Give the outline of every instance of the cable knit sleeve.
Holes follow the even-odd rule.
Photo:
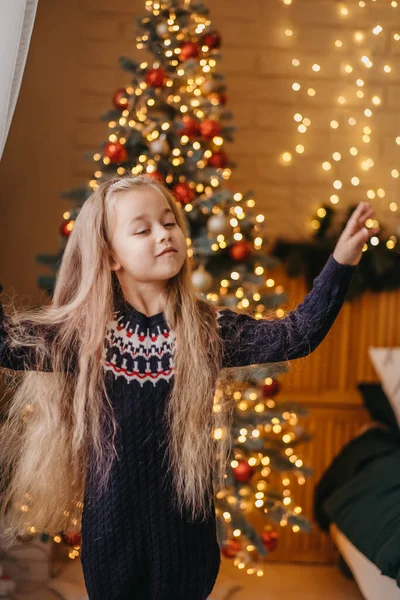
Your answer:
[[[298,307],[282,319],[256,319],[248,315],[237,313],[228,309],[220,309],[217,316],[219,329],[223,344],[223,368],[234,367],[273,362],[281,362],[306,356],[315,350],[328,333],[336,318],[344,301],[353,275],[357,267],[338,263],[331,254],[325,266],[313,283],[313,287]]]
[[[53,372],[52,366],[49,360],[45,360],[41,368],[39,369],[37,362],[36,350],[34,346],[30,346],[13,348],[8,344],[8,337],[5,325],[8,318],[4,311],[2,303],[0,301],[0,367],[18,371],[28,370],[31,371],[39,370],[45,372]],[[66,370],[69,371],[73,368],[72,364],[68,364]],[[0,283],[0,294],[3,288]]]

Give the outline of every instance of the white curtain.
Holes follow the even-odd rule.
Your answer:
[[[27,56],[36,13],[38,0],[0,0],[0,159],[1,159],[14,112],[19,93]]]

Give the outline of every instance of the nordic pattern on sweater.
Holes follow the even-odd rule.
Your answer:
[[[148,381],[155,385],[161,378],[168,382],[174,374],[173,355],[175,344],[175,335],[165,324],[159,323],[153,331],[143,326],[143,322],[136,319],[130,320],[117,310],[114,314],[115,319],[108,325],[105,338],[104,363],[104,370],[113,373],[115,377],[123,376],[128,384],[135,379],[142,386]]]

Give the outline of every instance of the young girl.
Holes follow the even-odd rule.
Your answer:
[[[228,448],[212,440],[214,427],[228,428],[232,405],[213,412],[213,399],[219,372],[224,368],[288,360],[306,356],[322,342],[338,314],[365,243],[377,230],[365,228],[366,221],[374,214],[368,204],[361,202],[351,217],[330,258],[301,305],[282,320],[261,320],[224,308],[218,309],[198,298],[191,283],[192,262],[187,251],[188,232],[182,209],[168,190],[153,179],[144,176],[114,179],[100,185],[83,205],[65,250],[50,305],[8,316],[0,312],[0,366],[19,371],[18,384],[12,385],[7,418],[1,432],[3,487],[1,515],[10,539],[28,524],[52,534],[62,531],[82,531],[82,566],[90,600],[205,600],[213,588],[221,563],[216,534],[212,481],[218,452],[220,481]]]

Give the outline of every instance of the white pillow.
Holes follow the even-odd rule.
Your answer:
[[[383,348],[369,347],[369,356],[378,375],[383,389],[390,403],[398,424],[400,428],[400,347]]]

